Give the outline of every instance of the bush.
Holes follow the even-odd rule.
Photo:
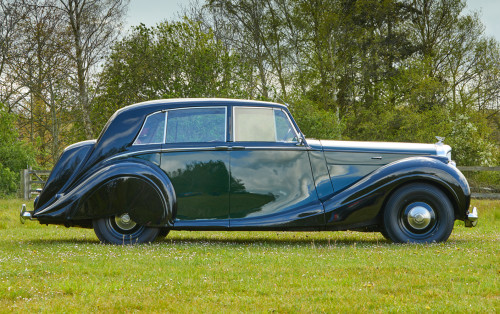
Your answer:
[[[34,165],[35,163],[33,148],[18,139],[18,133],[15,127],[15,123],[16,116],[13,114],[8,112],[2,104],[0,104],[0,195],[4,196],[15,193],[18,187],[20,180],[20,170],[24,168],[28,165]]]

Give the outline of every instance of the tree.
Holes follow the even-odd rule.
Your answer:
[[[204,32],[199,23],[186,19],[181,22],[170,23],[166,22],[158,24],[156,27],[148,28],[143,25],[138,26],[126,37],[115,44],[100,76],[102,88],[94,104],[94,121],[98,121],[97,126],[103,126],[107,118],[120,107],[138,102],[162,98],[197,97],[247,97],[249,87],[245,85],[247,81],[248,69],[237,53],[227,51],[214,37],[212,32]]]
[[[55,9],[62,11],[65,22],[68,26],[68,31],[67,38],[71,40],[71,46],[65,51],[71,60],[73,72],[71,76],[75,90],[78,96],[77,99],[81,115],[85,137],[89,139],[94,137],[97,130],[93,127],[93,123],[91,119],[91,104],[93,96],[90,88],[92,80],[92,75],[95,68],[102,61],[111,45],[117,38],[119,26],[124,15],[128,4],[128,0],[59,0],[59,5],[55,6]]]
[[[0,0],[0,103],[7,104],[9,112],[21,99],[18,97],[19,87],[14,81],[9,78],[11,70],[11,66],[13,59],[12,51],[16,50],[16,41],[21,35],[19,32],[19,26],[26,12],[26,7],[22,5],[22,0]]]
[[[70,64],[69,60],[63,52],[66,48],[67,42],[64,36],[63,18],[51,9],[50,2],[46,1],[41,4],[36,1],[24,3],[29,5],[19,26],[19,33],[25,34],[17,40],[16,49],[11,50],[12,57],[10,71],[11,80],[17,85],[21,87],[19,95],[20,100],[14,109],[18,114],[18,123],[22,133],[28,136],[31,143],[37,143],[39,150],[38,159],[41,165],[55,162],[64,143],[61,139],[61,131],[68,127],[73,119],[68,119],[71,105],[70,83],[68,79]]]

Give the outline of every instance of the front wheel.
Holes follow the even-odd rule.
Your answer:
[[[127,213],[125,214],[93,220],[93,227],[96,234],[100,241],[104,243],[115,244],[132,244],[153,242],[158,236],[160,232],[160,228],[147,227],[138,224],[133,221]]]
[[[419,243],[442,242],[446,241],[450,235],[452,231],[454,223],[454,212],[453,207],[448,197],[438,188],[428,184],[417,183],[404,186],[396,191],[389,200],[384,211],[384,232],[392,241],[400,243]]]

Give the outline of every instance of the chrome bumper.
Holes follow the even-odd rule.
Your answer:
[[[21,209],[20,212],[20,221],[23,225],[24,224],[26,219],[33,220],[37,220],[37,219],[33,217],[33,212],[29,211],[27,211],[26,206],[26,204],[23,204]]]
[[[478,215],[476,207],[475,206],[472,210],[472,212],[468,212],[465,221],[465,227],[474,227],[477,225]]]

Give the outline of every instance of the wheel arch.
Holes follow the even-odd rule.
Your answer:
[[[455,219],[463,219],[470,203],[470,191],[466,180],[458,169],[436,158],[431,157],[411,157],[388,164],[376,170],[354,184],[339,192],[324,202],[325,212],[325,219],[327,223],[327,228],[337,230],[348,229],[346,225],[350,228],[371,225],[380,225],[383,221],[383,213],[391,196],[401,187],[407,184],[415,182],[424,182],[437,187],[447,195],[452,203]]]
[[[448,198],[452,204],[454,211],[455,219],[457,219],[461,216],[459,201],[456,193],[450,185],[443,181],[436,178],[427,177],[421,176],[423,177],[414,177],[406,181],[401,183],[394,186],[391,190],[385,197],[379,215],[381,217],[383,217],[387,204],[396,191],[409,185],[414,184],[427,184],[433,186],[438,189],[442,191]]]
[[[161,227],[171,227],[176,214],[176,200],[174,188],[168,176],[156,165],[148,161],[131,158],[103,165],[96,169],[89,170],[90,175],[86,176],[66,194],[58,196],[57,200],[50,206],[37,213],[38,219],[44,223],[63,223],[67,225],[87,225],[90,220],[102,218],[125,213],[129,213],[133,220],[140,224]]]

